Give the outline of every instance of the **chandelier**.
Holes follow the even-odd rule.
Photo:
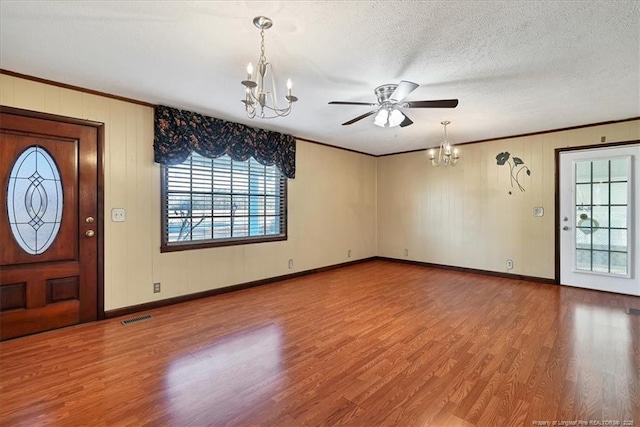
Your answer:
[[[429,152],[430,158],[432,166],[436,167],[441,166],[447,167],[448,166],[455,166],[459,159],[458,149],[456,148],[452,150],[452,146],[447,140],[447,125],[451,123],[450,121],[444,121],[440,123],[444,126],[444,138],[440,145],[437,156],[436,158],[435,152],[432,148]]]
[[[244,103],[247,116],[252,119],[257,116],[264,119],[268,119],[287,116],[291,112],[292,103],[299,99],[291,94],[292,84],[290,79],[287,80],[287,95],[284,97],[287,102],[287,106],[283,108],[278,107],[276,87],[271,63],[267,62],[265,55],[264,36],[264,31],[272,27],[273,23],[269,17],[259,16],[254,18],[253,22],[256,27],[260,29],[261,41],[261,53],[257,65],[255,80],[253,78],[253,66],[250,62],[247,68],[247,79],[241,82],[245,89],[245,99],[241,101]],[[269,75],[271,82],[271,91],[267,91],[265,84],[265,78]]]

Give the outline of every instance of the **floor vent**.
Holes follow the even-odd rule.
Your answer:
[[[134,323],[143,321],[148,320],[153,318],[153,316],[149,314],[146,315],[144,315],[121,321],[122,326],[123,325],[128,325]]]
[[[640,309],[632,308],[627,308],[627,309],[626,313],[631,315],[635,315],[640,316]]]

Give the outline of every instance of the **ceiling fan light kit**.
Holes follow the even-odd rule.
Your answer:
[[[420,85],[409,81],[403,81],[398,84],[386,84],[377,87],[374,91],[378,101],[377,103],[338,101],[329,102],[329,104],[336,105],[361,105],[375,107],[373,110],[346,122],[341,125],[350,125],[358,121],[375,114],[374,124],[381,127],[393,127],[397,126],[404,127],[411,125],[414,122],[401,110],[409,108],[455,108],[458,103],[458,99],[433,100],[404,102],[404,99]]]
[[[452,148],[452,145],[448,142],[447,137],[447,126],[452,122],[448,121],[444,121],[440,123],[444,126],[444,138],[440,145],[437,157],[434,149],[429,149],[429,154],[432,166],[437,167],[444,166],[442,167],[455,166],[459,159],[459,153],[457,148]]]
[[[263,16],[254,17],[253,23],[260,30],[261,40],[261,53],[257,64],[255,80],[253,78],[253,65],[251,62],[247,67],[247,79],[241,82],[245,89],[245,99],[241,101],[245,106],[246,115],[251,119],[256,117],[268,119],[290,115],[292,104],[299,99],[292,94],[292,83],[290,79],[287,80],[287,94],[285,98],[287,102],[287,106],[283,108],[278,107],[275,79],[271,65],[266,59],[264,41],[264,31],[272,27],[273,23],[270,18]],[[266,91],[265,82],[266,75],[270,75],[271,85],[271,91]]]

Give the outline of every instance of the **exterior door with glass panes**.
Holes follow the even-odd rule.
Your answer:
[[[560,276],[560,284],[626,294],[640,295],[640,281],[638,277],[640,235],[639,231],[640,217],[638,206],[640,143],[607,148],[560,152]]]
[[[96,127],[54,121],[2,112],[0,121],[0,339],[7,339],[97,319],[98,235],[98,144]]]

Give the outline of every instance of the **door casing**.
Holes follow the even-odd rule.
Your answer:
[[[640,143],[640,140],[629,140],[631,141],[626,141],[588,145],[558,148],[554,150],[555,152],[555,201],[554,212],[555,218],[554,222],[555,228],[555,272],[554,276],[556,284],[561,285],[561,279],[560,275],[561,267],[561,241],[560,243],[561,235],[560,233],[561,221],[559,212],[561,208],[560,199],[560,153],[564,152],[595,149],[602,148],[608,148],[623,147],[627,145],[631,145]]]

